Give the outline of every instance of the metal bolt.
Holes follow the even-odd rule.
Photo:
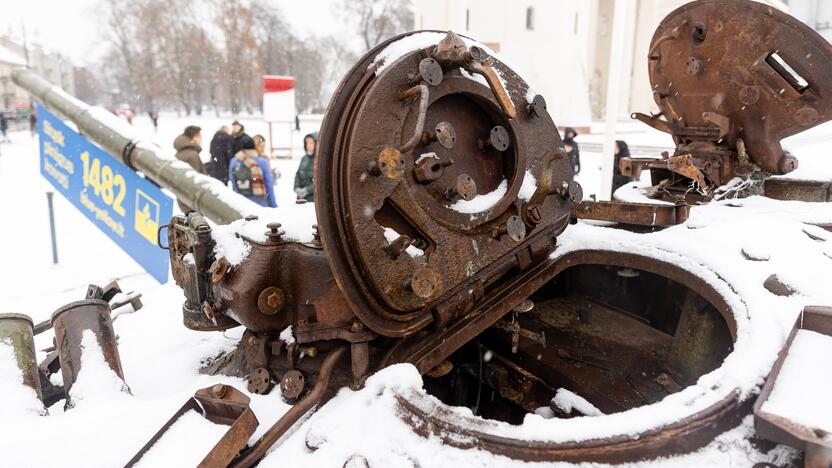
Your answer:
[[[704,67],[704,63],[701,59],[694,57],[689,57],[686,63],[686,70],[687,74],[692,75],[698,74],[702,71]]]
[[[467,201],[473,199],[477,194],[477,189],[476,184],[472,178],[466,174],[462,173],[457,177],[456,186],[446,190],[445,196],[450,201],[456,201],[459,197]]]
[[[215,312],[213,308],[208,302],[209,301],[205,301],[203,304],[202,311],[204,316],[215,324],[217,323],[216,321]]]
[[[504,235],[508,234],[511,239],[516,242],[522,241],[526,235],[526,226],[522,219],[518,216],[510,216],[505,224],[494,228],[492,232],[492,237],[498,239]]]
[[[292,369],[286,372],[281,379],[280,386],[282,395],[285,399],[290,400],[298,398],[303,391],[305,384],[305,377],[297,370]]]
[[[383,174],[386,177],[393,180],[401,178],[404,172],[404,161],[399,150],[391,147],[385,147],[378,156],[376,165],[369,162],[368,171],[371,175],[378,176]]]
[[[424,146],[435,141],[440,143],[438,144],[447,149],[451,149],[455,146],[456,137],[455,128],[448,122],[442,121],[437,124],[433,131],[427,132],[424,133],[421,141]]]
[[[313,224],[312,228],[313,230],[313,242],[317,244],[321,243],[320,239],[320,235],[317,224]]]
[[[526,236],[526,226],[522,219],[518,216],[512,216],[508,218],[506,225],[508,235],[513,241],[518,242],[522,241]]]
[[[266,315],[273,315],[280,311],[283,307],[285,302],[285,293],[280,287],[270,286],[263,290],[258,297],[258,308],[260,312]]]
[[[404,251],[414,243],[414,240],[408,237],[409,236],[402,235],[389,244],[385,249],[389,257],[394,260],[398,258]]]
[[[221,384],[217,384],[212,387],[212,391],[214,395],[218,398],[222,398],[226,393],[227,392],[227,388],[225,385]]]
[[[259,367],[247,376],[247,387],[248,391],[254,394],[267,394],[270,390],[272,386],[272,381],[270,372],[265,367]]]
[[[526,299],[512,309],[513,312],[518,313],[526,313],[531,311],[534,307],[534,302],[529,299]]]
[[[437,272],[428,267],[418,266],[415,272],[406,282],[405,287],[410,290],[416,295],[424,299],[428,299],[439,293],[441,289],[440,285],[441,281]]]
[[[217,284],[223,279],[229,268],[228,260],[224,257],[219,257],[221,258],[215,260],[210,266],[209,271],[212,275],[212,283]]]
[[[429,183],[439,179],[444,172],[444,168],[453,164],[454,163],[453,159],[449,158],[441,160],[437,157],[423,157],[414,165],[413,174],[415,181],[422,183]]]
[[[413,84],[417,84],[422,81],[423,81],[432,86],[437,86],[443,81],[443,71],[439,63],[434,59],[429,57],[420,61],[418,68],[419,69],[418,73],[409,75],[409,81]]]
[[[547,109],[547,105],[543,96],[538,94],[539,95],[535,95],[532,101],[527,108],[530,115],[534,117],[541,118],[545,116]]]
[[[247,215],[244,219],[247,221],[253,221],[258,219],[258,216],[256,215]]]
[[[482,149],[486,147],[491,147],[500,152],[505,151],[510,146],[510,136],[507,130],[501,126],[496,126],[491,129],[488,137],[484,140],[478,140],[478,146]]]
[[[282,224],[273,222],[267,224],[268,231],[265,233],[267,237],[267,242],[272,243],[278,243],[282,241],[282,235],[286,233],[280,229]]]
[[[798,162],[796,158],[788,154],[786,154],[780,161],[778,167],[782,174],[786,174],[791,172],[795,170],[798,166]]]

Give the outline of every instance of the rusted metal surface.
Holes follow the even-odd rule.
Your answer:
[[[577,219],[586,219],[613,222],[630,225],[647,226],[670,226],[684,223],[689,215],[690,206],[686,204],[670,205],[664,204],[634,203],[613,201],[609,202],[584,201],[572,207],[572,216]]]
[[[819,429],[811,428],[782,417],[765,412],[762,408],[775,386],[784,362],[794,339],[799,330],[809,330],[825,335],[832,336],[832,307],[807,306],[802,312],[798,318],[765,383],[753,409],[754,413],[755,431],[759,437],[781,444],[789,445],[805,452],[804,467],[809,468],[827,468],[832,465],[832,443],[827,433]],[[816,371],[828,371],[828,369],[816,369]]]
[[[388,336],[403,336],[414,333],[432,322],[452,320],[476,299],[460,297],[468,290],[478,290],[493,280],[483,272],[519,245],[529,244],[529,239],[547,230],[551,240],[565,227],[571,201],[547,192],[533,203],[541,222],[527,223],[525,235],[512,223],[512,235],[492,237],[518,212],[518,192],[527,170],[539,181],[551,178],[553,187],[572,181],[556,128],[547,115],[537,116],[545,106],[518,110],[515,103],[524,102],[528,86],[514,72],[479,48],[467,47],[458,36],[450,34],[437,46],[407,54],[377,75],[370,66],[378,52],[397,37],[369,52],[350,72],[335,93],[323,123],[316,164],[316,204],[322,240],[332,272],[356,316],[374,332]],[[434,58],[443,69],[442,78],[419,84],[418,96],[428,96],[427,108],[400,97],[417,94],[411,81],[426,57]],[[496,190],[503,183],[507,188],[505,196],[493,207],[473,213],[456,212],[450,205]],[[411,147],[410,143],[423,128],[437,129],[451,125],[454,137],[444,140],[427,134]],[[416,256],[399,252],[406,242],[425,252]],[[487,87],[463,75],[460,70],[484,75]],[[399,242],[391,245],[384,231],[394,231]],[[381,157],[394,147],[400,150],[397,158]],[[508,89],[496,76],[496,70],[504,78]]]
[[[14,313],[2,313],[0,317],[0,343],[6,344],[12,348],[17,365],[21,372],[24,385],[28,386],[36,392],[38,399],[44,400],[40,383],[40,373],[36,357],[35,350],[32,319],[26,315]]]
[[[790,296],[796,293],[793,287],[784,282],[777,274],[772,274],[765,280],[763,286],[770,292],[775,295],[780,296]]]
[[[109,304],[101,299],[86,299],[65,305],[53,313],[51,319],[55,332],[55,338],[59,355],[64,388],[67,398],[67,407],[73,406],[69,396],[73,385],[76,380],[81,369],[83,348],[82,341],[84,332],[88,331],[92,332],[107,364],[117,376],[124,380],[124,375],[118,350],[117,342],[112,323]]]
[[[832,182],[807,181],[784,179],[769,179],[764,182],[763,188],[765,196],[771,198],[782,200],[796,200],[810,202],[832,202]]]
[[[434,400],[421,393],[410,392],[396,396],[401,417],[413,426],[415,431],[425,437],[434,437],[451,446],[484,450],[512,458],[530,461],[545,461],[613,463],[633,462],[653,458],[691,452],[710,443],[715,436],[738,425],[750,409],[750,400],[740,403],[736,393],[694,415],[657,429],[643,432],[637,435],[630,434],[581,442],[555,443],[505,437],[493,433],[493,423],[478,418],[463,416],[444,406],[436,405]]]
[[[197,390],[192,398],[187,401],[139,451],[124,467],[129,468],[140,462],[142,458],[165,434],[176,421],[187,412],[194,411],[200,414],[213,423],[230,426],[228,430],[197,466],[201,468],[227,467],[243,448],[258,426],[259,422],[249,406],[250,398],[235,388],[225,384],[218,384],[203,389]]]
[[[701,0],[686,4],[669,14],[659,25],[653,36],[648,57],[650,82],[660,114],[651,116],[635,113],[632,117],[658,130],[672,135],[676,146],[674,157],[691,156],[685,170],[651,168],[654,184],[662,186],[663,190],[654,192],[653,197],[668,198],[673,192],[692,201],[709,200],[713,195],[713,189],[738,176],[745,177],[759,171],[763,176],[787,174],[797,168],[797,159],[782,148],[781,140],[832,119],[829,84],[832,80],[832,46],[811,28],[779,10],[760,3],[742,0]],[[814,192],[800,189],[803,184],[780,180],[769,191],[775,196],[822,198]],[[696,180],[698,194],[691,193],[690,180]],[[797,185],[791,190],[783,185]],[[637,174],[640,162],[632,172]]]
[[[587,352],[593,347],[591,338],[575,335],[575,330],[554,333],[548,347],[527,332],[519,341],[518,357],[501,356],[493,350],[484,377],[505,398],[529,410],[541,404],[541,395],[552,395],[554,382],[559,386],[580,384],[581,393],[606,412],[614,412],[649,403],[641,400],[651,391],[659,398],[679,390],[719,364],[712,357],[726,355],[736,334],[736,326],[731,311],[721,294],[703,280],[675,265],[636,255],[604,251],[577,251],[550,262],[538,280],[549,282],[570,269],[583,265],[601,265],[621,268],[625,278],[641,272],[647,272],[683,285],[695,299],[682,306],[680,326],[672,340],[655,331],[631,329],[638,337],[621,336],[614,339],[626,346],[653,343],[661,348],[644,347],[645,356],[632,355],[635,366],[644,364],[646,372],[656,375],[650,391],[646,387],[628,388],[636,383],[622,374],[624,367],[612,363],[630,351],[604,347],[598,356],[604,356],[602,360],[593,359]],[[620,463],[693,451],[711,442],[716,435],[737,425],[750,410],[752,400],[740,401],[736,391],[711,407],[674,423],[635,435],[631,434],[579,442],[557,443],[541,440],[515,439],[500,435],[495,422],[485,419],[462,416],[419,390],[397,395],[400,416],[421,435],[437,437],[445,443],[462,448],[478,448],[521,460]],[[434,359],[446,359],[448,354],[437,344],[451,339],[447,334],[436,332],[437,338],[420,336],[417,341],[429,343],[425,346],[403,346],[388,357],[389,362],[410,361],[422,370],[428,365],[419,350],[441,355]],[[578,314],[579,321],[597,329],[610,328],[609,333],[618,333],[627,328],[596,307],[594,313]],[[722,334],[714,333],[719,327],[701,330],[685,312],[701,312],[704,304],[712,305],[716,319],[724,323]],[[684,370],[673,378],[649,362],[657,352],[666,353],[670,369]],[[498,326],[479,336],[480,342],[500,346],[495,332],[503,328]],[[587,385],[594,367],[599,375],[610,373],[612,381]],[[553,366],[569,380],[546,380],[546,366]],[[515,318],[533,331],[538,327],[522,313]],[[503,334],[503,349],[511,349],[510,336]],[[630,371],[636,376],[643,373],[634,366]],[[654,375],[648,375],[642,385],[647,385]],[[570,349],[569,340],[577,341]]]
[[[314,405],[326,400],[339,385],[360,388],[372,370],[405,361],[433,380],[472,378],[493,389],[510,410],[493,403],[493,418],[505,420],[546,405],[555,387],[573,387],[607,413],[653,403],[691,384],[721,363],[736,337],[736,323],[724,298],[702,279],[674,265],[641,256],[607,251],[579,251],[551,260],[557,237],[572,219],[582,218],[650,228],[683,224],[693,203],[709,200],[715,186],[773,163],[787,170],[792,160],[777,151],[780,138],[797,128],[786,114],[802,97],[766,95],[765,80],[773,79],[733,51],[720,50],[739,26],[719,20],[729,13],[746,20],[762,15],[781,39],[800,30],[779,15],[733,0],[721,11],[709,0],[676,11],[661,25],[651,51],[651,71],[664,115],[635,117],[673,134],[677,149],[658,160],[623,159],[622,172],[634,175],[649,169],[656,187],[652,194],[675,201],[669,205],[582,201],[583,192],[573,178],[561,140],[540,95],[527,102],[528,85],[506,65],[451,33],[439,44],[405,54],[379,72],[373,61],[396,37],[371,50],[351,70],[335,92],[323,122],[315,167],[316,205],[320,235],[311,243],[288,242],[279,223],[268,224],[264,242],[242,236],[252,250],[238,266],[216,256],[211,226],[197,213],[175,217],[168,232],[174,280],[185,290],[184,318],[187,327],[207,331],[246,326],[239,348],[209,364],[204,371],[246,377],[252,393],[265,393],[278,383],[283,398],[299,402],[233,465],[251,466]],[[668,425],[638,434],[570,444],[509,439],[492,432],[497,422],[451,417],[452,413],[419,394],[399,396],[400,409],[421,435],[434,434],[452,446],[476,447],[523,460],[625,462],[695,450],[738,423],[752,404],[733,393],[708,409]],[[564,324],[551,302],[534,307],[533,299],[574,266],[609,267],[596,280],[597,295],[613,286],[633,304],[642,304],[639,275],[653,275],[670,285],[652,298],[665,315],[660,327],[615,301],[573,299],[592,306],[577,311],[578,324]],[[750,118],[736,100],[752,101],[753,91],[734,89],[733,78],[743,83],[756,79],[757,99],[773,122],[738,128]],[[456,359],[472,350],[492,353],[493,358],[479,370]],[[505,192],[493,206],[459,209],[496,190]],[[825,77],[827,62],[820,60],[803,95],[820,89],[814,80]],[[535,192],[518,196],[527,173],[535,177]],[[759,31],[751,27],[749,51],[759,49]],[[702,89],[706,98],[688,93],[668,94],[677,90]],[[485,77],[485,84],[469,78],[471,72]],[[813,120],[798,106],[803,123]],[[684,76],[669,84],[682,65]],[[462,383],[446,384],[461,393]],[[726,79],[713,84],[712,74]],[[611,336],[593,336],[600,329]],[[291,326],[291,339],[282,334]]]
[[[255,465],[278,440],[305,414],[321,401],[329,387],[332,374],[335,367],[346,352],[346,347],[339,347],[329,353],[321,365],[317,381],[308,394],[295,404],[252,446],[241,454],[230,466],[237,468],[246,468]]]

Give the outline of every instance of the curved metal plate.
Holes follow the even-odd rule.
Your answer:
[[[796,160],[783,151],[780,141],[832,118],[832,46],[808,26],[775,8],[760,3],[742,0],[701,0],[686,4],[671,13],[661,22],[652,39],[649,60],[649,73],[655,100],[671,125],[688,127],[687,133],[703,128],[693,139],[726,140],[733,148],[738,137],[743,139],[753,162],[770,174],[785,174],[796,167]],[[678,143],[686,143],[685,136],[672,129]],[[704,129],[715,130],[706,136]]]
[[[504,231],[508,218],[518,215],[524,201],[517,196],[527,172],[540,181],[545,167],[555,171],[557,183],[572,181],[568,163],[561,155],[562,144],[552,120],[522,112],[511,120],[504,114],[491,89],[454,66],[446,66],[442,82],[429,88],[427,114],[419,116],[420,103],[409,81],[431,48],[407,54],[388,65],[378,76],[372,62],[385,46],[405,36],[398,36],[369,52],[349,73],[334,95],[322,126],[315,171],[316,203],[322,242],[334,274],[356,314],[370,329],[385,336],[405,336],[422,328],[433,320],[437,306],[446,302],[465,289],[480,289],[495,278],[477,278],[478,273],[523,243],[515,236],[496,236],[492,233]],[[551,195],[540,202],[543,221],[537,226],[529,226],[530,235],[551,227],[569,211],[570,201]],[[528,85],[504,64],[492,58],[490,64],[506,84],[506,91],[515,103],[525,102]],[[435,177],[415,177],[414,169],[421,156],[435,154],[442,172]],[[485,144],[493,127],[503,126],[512,142],[504,153]],[[429,133],[444,121],[455,129],[455,144],[449,149]],[[395,177],[385,177],[381,157],[397,147],[401,153]],[[405,254],[390,248],[392,241],[405,235],[421,253],[409,249]],[[490,194],[489,208],[476,198],[470,202],[481,204],[463,210],[454,204],[472,197],[475,189],[478,197]],[[411,149],[406,143],[422,124],[428,130]],[[467,183],[457,184],[462,176]],[[546,164],[554,156],[555,164]]]

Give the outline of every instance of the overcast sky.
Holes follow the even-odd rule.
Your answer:
[[[5,35],[10,32],[19,37],[24,23],[29,39],[66,54],[77,64],[84,65],[97,58],[101,51],[97,44],[99,36],[97,29],[95,7],[102,0],[0,0],[0,35]],[[331,11],[333,4],[338,0],[271,0],[278,6],[301,37],[343,31],[344,26]]]

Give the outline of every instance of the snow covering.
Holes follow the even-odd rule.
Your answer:
[[[229,427],[211,422],[200,414],[193,410],[189,410],[179,418],[136,464],[136,468],[147,468],[167,466],[172,466],[171,460],[176,460],[176,466],[186,467],[197,466],[227,431]]]
[[[267,225],[274,222],[281,224],[280,230],[284,232],[283,239],[300,242],[311,242],[314,238],[312,226],[317,224],[314,203],[308,203],[299,204],[293,203],[287,203],[274,208],[262,208],[252,210],[257,219],[241,219],[226,225],[217,225],[212,228],[212,235],[216,243],[215,252],[218,257],[225,257],[231,266],[239,265],[250,253],[251,247],[246,239],[261,243],[266,242],[269,229]]]
[[[535,176],[531,172],[527,170],[524,175],[524,178],[518,193],[518,197],[523,200],[530,200],[537,188],[537,182]]]
[[[279,335],[279,339],[283,341],[287,346],[296,342],[293,332],[293,326],[290,325],[282,331]]]
[[[552,403],[565,412],[570,413],[576,411],[586,416],[602,416],[603,412],[582,397],[564,388],[561,388],[556,391],[556,396],[552,399]]]
[[[422,160],[429,158],[435,159],[439,159],[436,153],[434,152],[427,152],[429,153],[424,153],[419,156],[414,163],[414,165],[418,165]]]
[[[647,188],[651,186],[651,180],[650,171],[647,170],[642,172],[639,180],[624,185],[616,190],[612,197],[616,200],[624,202],[637,203],[660,205],[674,205],[667,201],[650,198],[645,193]]]
[[[387,242],[391,244],[402,235],[390,227],[385,227],[383,233]],[[405,252],[412,257],[419,257],[424,256],[425,252],[423,250],[411,245],[406,248]]]
[[[36,321],[47,319],[58,306],[83,297],[88,283],[105,284],[116,277],[125,291],[141,291],[144,308],[114,322],[125,378],[131,393],[123,392],[109,367],[95,365],[96,356],[85,351],[84,371],[72,392],[77,406],[64,411],[64,400],[50,406],[48,416],[39,416],[40,407],[32,392],[25,388],[8,346],[0,346],[0,449],[4,466],[25,467],[55,466],[84,467],[123,466],[197,389],[223,382],[245,392],[246,384],[240,378],[201,375],[197,371],[209,360],[237,345],[242,333],[241,327],[220,333],[200,333],[183,328],[179,311],[183,294],[172,281],[160,286],[60,196],[55,199],[60,264],[52,266],[44,192],[51,187],[38,175],[37,144],[24,132],[11,132],[12,143],[0,146],[0,199],[17,202],[3,204],[3,218],[25,222],[27,229],[0,229],[3,259],[14,268],[0,269],[0,284],[15,286],[0,291],[0,309],[28,314]],[[693,208],[688,223],[651,234],[638,234],[580,223],[569,227],[559,239],[555,257],[577,250],[599,248],[638,253],[677,264],[707,280],[733,308],[739,329],[735,349],[721,367],[699,379],[697,384],[652,405],[610,415],[551,420],[531,413],[520,426],[498,425],[500,433],[558,440],[583,440],[621,432],[631,433],[655,427],[702,409],[738,388],[745,399],[756,394],[801,309],[808,304],[832,304],[832,288],[820,280],[832,266],[832,240],[816,240],[807,235],[808,223],[832,223],[832,208],[827,204],[776,201],[755,197]],[[264,459],[260,466],[340,466],[356,454],[376,467],[546,467],[571,466],[563,463],[521,463],[478,450],[459,450],[416,435],[396,414],[395,392],[421,389],[422,381],[414,367],[400,364],[375,373],[361,391],[344,390],[313,414]],[[633,467],[749,466],[762,461],[783,465],[795,457],[795,452],[782,446],[763,454],[749,440],[753,434],[753,418],[747,417],[740,426],[717,437],[711,444],[694,454],[627,465]],[[293,204],[291,177],[299,161],[276,161],[284,176],[276,186],[283,215],[270,218],[310,241],[315,207]],[[289,408],[276,391],[268,395],[251,395],[251,405],[260,423],[253,442]],[[158,140],[169,142],[185,125],[194,123],[208,130],[228,122],[205,118],[184,120],[163,114]],[[789,297],[774,296],[762,287],[763,280],[775,272],[799,292]],[[247,244],[233,234],[217,243],[227,257],[245,258]],[[255,240],[265,238],[267,214],[256,221],[238,221],[241,232]],[[747,261],[740,251],[757,242],[765,246],[768,261]],[[36,336],[36,349],[49,347],[54,335],[50,331]],[[136,116],[136,126],[151,129],[146,116]],[[581,154],[584,170],[589,174],[592,160]],[[167,466],[185,466],[178,458],[167,460]],[[257,123],[245,121],[250,133],[257,133]],[[172,456],[194,456],[183,449]],[[805,154],[795,152],[803,164]]]
[[[497,188],[490,192],[485,194],[479,194],[470,200],[461,199],[452,204],[450,208],[455,211],[462,213],[469,214],[477,213],[489,210],[497,204],[506,195],[508,184],[504,178]]]
[[[24,385],[22,372],[18,366],[13,347],[5,341],[0,341],[0,397],[0,415],[19,416],[38,415],[44,413],[44,409],[34,389]]]
[[[92,330],[84,330],[82,334],[81,351],[81,368],[71,389],[69,396],[72,404],[77,406],[86,400],[97,400],[121,397],[115,394],[122,392],[129,393],[129,389],[122,379],[112,370],[106,361],[96,336]]]
[[[771,393],[761,409],[765,412],[785,418],[809,428],[826,431],[828,440],[832,441],[832,402],[830,402],[830,392],[832,385],[832,337],[808,330],[799,330],[796,334]]]

